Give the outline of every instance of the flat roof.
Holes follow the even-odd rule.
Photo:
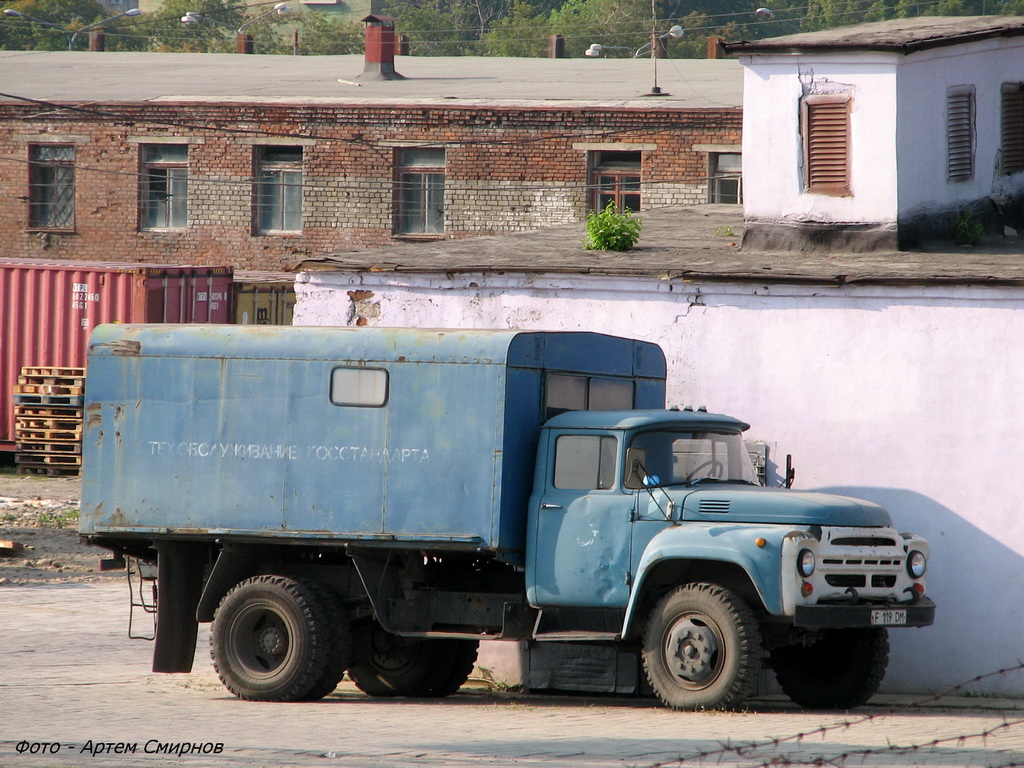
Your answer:
[[[364,67],[364,55],[326,56],[166,53],[0,51],[0,102],[17,102],[20,97],[49,102],[100,103],[149,102],[261,103],[331,105],[369,105],[522,106],[563,108],[694,109],[742,107],[743,67],[734,59],[657,59],[657,82],[664,95],[650,96],[654,82],[654,64],[651,59],[581,58],[577,59],[397,56],[395,66],[406,80],[357,80]]]
[[[1024,16],[987,16],[921,17],[873,22],[806,33],[791,34],[761,40],[724,43],[725,50],[734,53],[776,53],[870,51],[893,52],[906,55],[917,51],[999,37],[1016,37],[1024,34]]]
[[[430,242],[407,243],[371,249],[344,251],[301,260],[290,266],[296,269],[419,274],[549,274],[642,277],[663,280],[707,280],[826,285],[869,284],[895,284],[1024,286],[1024,261],[1020,237],[987,237],[979,246],[959,248],[944,242],[922,251],[854,253],[760,252],[740,250],[743,231],[742,205],[702,205],[689,207],[672,207],[640,212],[643,228],[638,245],[626,252],[588,251],[583,247],[584,223],[580,223],[519,233]]]

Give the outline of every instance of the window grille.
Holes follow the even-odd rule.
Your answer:
[[[401,235],[440,235],[444,232],[445,151],[441,149],[417,149],[398,150],[396,177],[397,182],[395,232]]]
[[[142,150],[141,228],[146,229],[182,229],[187,227],[188,169],[188,145],[143,145]]]
[[[256,200],[256,228],[260,234],[302,231],[302,189],[303,179],[302,170],[303,152],[301,146],[266,146],[258,149],[258,158]]]
[[[42,144],[29,146],[29,226],[33,229],[70,231],[74,229],[75,197],[75,146]]]

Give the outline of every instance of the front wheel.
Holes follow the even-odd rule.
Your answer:
[[[281,576],[261,575],[242,582],[229,591],[221,601],[215,614],[211,638],[211,650],[215,668],[223,684],[239,698],[262,701],[296,701],[306,698],[322,680],[330,660],[332,638],[331,623],[315,591],[301,582]]]
[[[877,690],[884,676],[888,661],[889,647],[887,630],[883,628],[869,629],[826,629],[812,644],[783,646],[772,651],[769,660],[781,688],[796,704],[809,709],[850,709],[866,703]]]
[[[697,583],[683,586],[667,594],[651,611],[644,636],[643,661],[647,677],[655,693],[664,704],[675,709],[730,709],[740,706],[755,690],[761,663],[761,639],[757,622],[750,608],[731,591],[713,584]]]

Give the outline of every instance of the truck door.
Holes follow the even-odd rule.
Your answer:
[[[621,487],[621,473],[617,470],[618,436],[612,433],[575,434],[552,431],[548,436],[547,456],[554,460],[546,462],[545,476],[531,500],[537,520],[536,539],[527,563],[527,576],[531,602],[537,606],[625,607],[629,593],[630,513],[634,498]]]

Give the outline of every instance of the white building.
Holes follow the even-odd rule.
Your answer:
[[[995,230],[1003,224],[1020,225],[1024,180],[1024,17],[984,16],[904,19],[726,45],[745,65],[743,151],[746,231],[744,248],[842,249],[914,248],[936,237],[948,240],[956,217],[968,209]]]
[[[900,528],[925,535],[932,545],[929,593],[939,605],[934,627],[891,631],[892,658],[882,691],[937,692],[985,676],[962,691],[1024,697],[1024,674],[989,675],[1020,660],[1024,633],[1024,516],[1020,515],[1016,444],[1024,434],[1024,259],[1015,237],[986,241],[980,248],[944,252],[759,252],[737,246],[743,233],[738,207],[698,207],[645,213],[641,246],[623,254],[583,251],[577,227],[330,256],[298,278],[296,324],[590,330],[639,338],[660,343],[668,358],[669,403],[704,405],[737,416],[754,425],[748,436],[768,442],[776,483],[787,453],[796,463],[796,488],[847,493],[888,507]],[[906,52],[868,50],[867,42],[808,57],[790,52],[749,57],[744,125],[744,199],[755,239],[800,248],[799,238],[822,239],[830,246],[891,244],[929,229],[933,219],[998,192],[1011,199],[1022,176],[1004,172],[1008,146],[1001,138],[1002,84],[1021,78],[1023,50],[1012,36],[1024,32],[1024,20],[960,41],[948,29],[982,22],[957,19],[936,42],[933,28],[944,20],[920,19],[921,36],[901,26]],[[803,187],[800,99],[840,92],[850,112],[846,195],[811,194]],[[972,179],[949,181],[947,103],[958,86],[973,86]]]

